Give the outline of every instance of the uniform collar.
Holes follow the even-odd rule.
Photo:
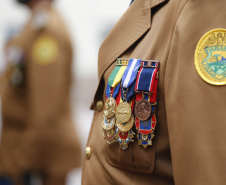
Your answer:
[[[170,0],[150,0],[150,7],[153,8],[158,5],[164,2],[168,1]]]
[[[120,19],[105,39],[100,48],[99,52],[98,61],[99,61],[98,66],[98,76],[101,80],[102,75],[113,62],[121,55],[132,45],[148,31],[151,27],[151,9],[164,2],[168,0],[135,0],[132,4]]]

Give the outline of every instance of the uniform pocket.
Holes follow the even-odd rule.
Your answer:
[[[105,158],[106,160],[111,166],[128,170],[133,171],[145,173],[151,173],[154,171],[155,161],[155,138],[153,141],[153,145],[149,146],[145,149],[143,146],[139,145],[137,139],[135,138],[133,143],[130,143],[128,149],[124,150],[120,148],[119,143],[116,142],[112,144],[105,143]],[[136,137],[136,136],[137,135],[133,136]]]

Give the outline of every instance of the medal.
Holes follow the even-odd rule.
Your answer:
[[[138,145],[142,145],[145,149],[148,145],[152,145],[152,140],[154,137],[154,132],[156,125],[155,107],[156,103],[157,96],[158,74],[158,70],[159,62],[157,61],[142,61],[142,64],[140,69],[138,73],[137,79],[135,87],[136,95],[136,103],[134,109],[136,130],[137,128],[138,132],[137,137],[138,141]]]
[[[110,118],[114,117],[116,108],[116,102],[114,98],[113,97],[109,97],[106,101],[105,103],[105,107],[104,114],[106,117],[106,118]]]
[[[121,123],[125,123],[129,121],[131,116],[132,111],[131,108],[130,104],[126,102],[124,102],[120,103],[117,107],[116,112],[116,120]]]
[[[137,72],[139,68],[141,63],[141,59],[130,59],[128,63],[128,65],[122,77],[122,78],[121,97],[123,101],[123,102],[119,104],[116,110],[116,117],[117,121],[121,123],[125,123],[129,121],[132,113],[131,106],[126,102],[130,102],[133,98],[135,85],[135,81],[137,74]]]
[[[102,122],[102,126],[104,130],[108,130],[112,129],[115,125],[115,117],[111,118],[106,118],[105,114],[103,117],[104,117],[103,121]]]
[[[134,118],[135,117],[131,116],[129,121],[125,123],[121,123],[116,120],[116,125],[120,131],[126,132],[132,129],[134,122]]]
[[[115,117],[116,107],[120,100],[121,99],[116,98],[119,93],[120,89],[120,82],[123,74],[127,66],[129,60],[127,59],[117,59],[116,64],[116,66],[109,77],[106,92],[106,99],[107,97],[105,104],[103,119],[102,123],[104,139],[105,139],[107,143],[111,144],[116,141],[115,138]]]
[[[112,143],[116,142],[115,137],[116,133],[115,132],[115,128],[108,130],[103,129],[103,134],[104,138],[108,144],[112,144]]]
[[[133,99],[135,86],[135,81],[138,69],[139,69],[141,61],[140,59],[130,59],[128,63],[128,65],[122,77],[121,98],[123,102],[122,102],[117,106],[116,111],[116,132],[118,135],[117,140],[119,143],[121,148],[125,150],[128,146],[129,142],[133,142],[132,138],[134,137],[134,132],[131,130],[134,124],[134,118],[132,114],[132,109],[130,104],[128,103]],[[132,104],[133,106],[133,102],[132,100]]]
[[[151,106],[150,102],[144,99],[142,99],[138,101],[135,106],[134,111],[135,115],[138,119],[143,121],[148,119],[150,117],[151,111]]]
[[[126,132],[120,131],[116,126],[116,131],[114,132],[118,135],[116,135],[116,140],[119,142],[120,146],[123,150],[127,149],[128,147],[129,142],[134,142],[133,138],[135,134],[132,130]]]
[[[148,145],[152,145],[152,139],[154,138],[154,134],[152,133],[148,134],[138,133],[137,136],[138,141],[138,145],[142,145],[145,149]]]
[[[138,132],[137,137],[138,141],[138,145],[142,145],[145,149],[148,145],[152,145],[152,140],[154,137],[154,132],[156,125],[156,118],[154,113],[152,116],[152,117],[147,120],[143,121],[141,121],[136,118],[138,122],[139,126],[138,127]]]

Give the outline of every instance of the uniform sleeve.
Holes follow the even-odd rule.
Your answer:
[[[194,62],[196,48],[202,36],[211,30],[218,28],[226,28],[226,22],[224,21],[226,14],[222,9],[225,4],[223,0],[216,2],[209,0],[202,0],[200,1],[189,1],[183,10],[177,22],[173,38],[166,69],[165,84],[165,93],[167,117],[172,158],[172,162],[175,184],[191,185],[198,184],[204,184],[208,185],[215,184],[225,184],[226,162],[226,149],[225,145],[226,125],[225,119],[226,101],[226,85],[212,85],[203,80],[197,71]]]
[[[42,33],[35,38],[31,45],[31,48],[28,67],[27,70],[27,83],[29,100],[29,108],[31,113],[29,122],[39,124],[48,123],[52,123],[58,119],[64,112],[68,112],[68,106],[69,92],[71,69],[71,60],[72,56],[71,51],[71,47],[68,45],[60,38],[48,33]]]

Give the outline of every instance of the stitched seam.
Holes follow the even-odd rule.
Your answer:
[[[171,41],[170,45],[170,49],[169,50],[167,59],[166,64],[165,72],[163,73],[165,73],[164,82],[164,94],[165,92],[165,88],[166,90],[165,85],[165,80],[166,82],[165,78],[166,80],[167,65],[169,60],[169,56],[171,52],[172,46],[173,41],[174,39],[176,28],[178,24],[178,21],[183,11],[190,0],[187,0],[180,12],[176,20],[176,21],[173,32]],[[169,130],[167,116],[167,112],[166,114],[166,118],[168,130],[168,134],[169,132]],[[158,144],[157,140],[156,143],[156,149],[158,145]],[[166,95],[165,93],[164,97],[166,100]],[[170,137],[169,139],[169,146],[170,144]],[[170,148],[170,154],[171,152],[171,146]],[[166,105],[166,101],[165,101],[165,105]],[[172,162],[172,158],[171,156],[171,160]],[[168,135],[169,137],[169,134]],[[173,168],[172,169],[173,171]]]
[[[178,23],[178,21],[184,9],[189,1],[190,0],[187,0],[187,1],[184,6],[181,10],[181,12],[180,12],[176,21],[176,23],[173,31],[173,35],[171,40],[170,47],[168,54],[167,60],[166,63],[166,67],[169,59],[169,55],[171,52],[173,40],[175,35],[175,31]]]

